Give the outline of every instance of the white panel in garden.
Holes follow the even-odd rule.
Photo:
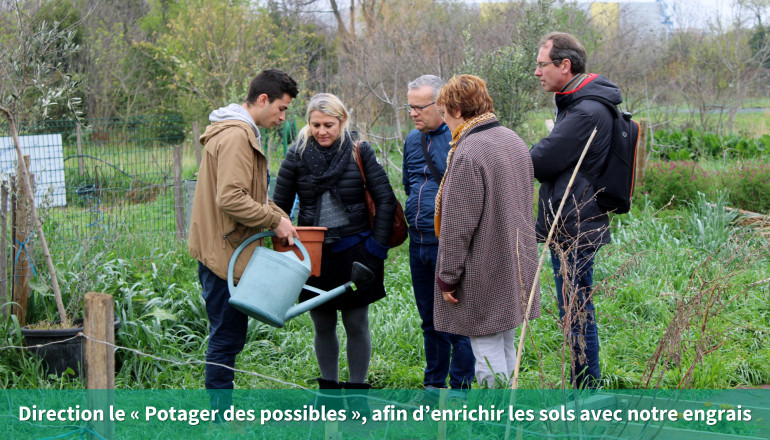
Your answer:
[[[19,136],[22,151],[25,155],[29,155],[31,160],[31,172],[35,177],[35,200],[38,205],[42,203],[46,194],[51,190],[51,206],[66,206],[66,200],[62,140],[61,134],[44,134],[36,135]],[[0,137],[0,171],[6,176],[16,173],[16,150],[11,137]]]

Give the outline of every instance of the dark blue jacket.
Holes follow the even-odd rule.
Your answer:
[[[570,245],[576,241],[581,245],[601,245],[610,243],[609,216],[600,209],[595,200],[595,190],[583,174],[588,173],[595,176],[605,162],[610,147],[613,123],[613,116],[604,104],[585,98],[572,107],[575,99],[584,96],[603,96],[617,105],[622,102],[621,93],[617,86],[601,75],[591,74],[575,89],[568,92],[556,92],[554,98],[557,109],[554,129],[530,150],[534,168],[534,176],[541,184],[539,191],[536,231],[540,243],[545,240],[573,171],[593,129],[597,126],[597,132],[579,171],[561,215],[553,240],[565,246]]]
[[[411,241],[423,244],[437,244],[438,240],[435,235],[434,222],[435,199],[440,182],[435,181],[425,159],[421,145],[422,132],[415,129],[408,134],[404,144],[403,171],[403,183],[407,197],[405,212],[406,219],[409,225],[409,233]],[[452,135],[446,124],[442,125],[427,134],[428,152],[439,173],[443,174],[446,169],[446,160]]]

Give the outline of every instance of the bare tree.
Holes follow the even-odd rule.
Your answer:
[[[403,107],[406,102],[406,84],[421,74],[433,74],[445,77],[451,74],[462,61],[462,46],[459,42],[463,29],[478,16],[459,2],[413,1],[397,0],[393,1],[351,1],[347,18],[340,2],[331,1],[331,5],[336,24],[336,34],[339,41],[338,74],[331,88],[336,88],[353,111],[354,122],[361,134],[380,147],[381,157],[387,165],[392,149],[399,149],[403,142],[404,122],[409,118]]]
[[[538,82],[533,67],[541,36],[553,28],[551,0],[541,0],[533,3],[511,2],[490,5],[490,9],[483,10],[478,28],[474,27],[466,32],[465,59],[461,69],[463,73],[472,73],[484,78],[495,105],[495,112],[501,123],[516,130],[520,135],[524,135],[522,128],[528,112],[534,109],[538,90]],[[498,39],[500,35],[505,35],[503,39]],[[470,36],[474,30],[476,36]]]
[[[715,44],[717,48],[715,52],[718,56],[725,75],[728,79],[725,103],[728,110],[727,131],[734,132],[734,122],[738,112],[746,99],[756,95],[756,91],[766,84],[766,76],[762,74],[767,72],[770,59],[770,37],[766,34],[763,24],[763,15],[770,6],[770,0],[745,0],[738,3],[738,7],[731,26],[727,29],[718,18],[711,27],[716,33]],[[762,38],[754,40],[754,44],[750,44],[755,36],[762,32]],[[747,9],[751,12],[747,19],[743,9]]]

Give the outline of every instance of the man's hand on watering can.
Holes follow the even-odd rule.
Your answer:
[[[448,292],[442,292],[443,297],[445,301],[449,302],[451,304],[456,304],[459,302],[453,295],[455,292],[455,290]]]
[[[294,242],[293,238],[295,237],[300,238],[296,230],[289,219],[285,217],[281,217],[279,224],[273,231],[275,233],[276,237],[280,239],[284,245],[292,246]]]

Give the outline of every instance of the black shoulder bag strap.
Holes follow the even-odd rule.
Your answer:
[[[436,167],[435,164],[429,155],[427,147],[427,133],[421,133],[421,144],[423,153],[434,180],[436,183],[440,183],[444,175],[440,173]]]
[[[613,119],[613,127],[611,133],[614,137],[616,120],[620,119],[622,115],[618,107],[606,98],[601,96],[584,96],[576,99],[568,106],[568,110],[573,109],[581,100],[590,100],[601,103],[611,111]],[[614,145],[611,139],[610,145],[610,149],[603,165],[602,166],[601,176],[608,166],[610,154],[612,154],[612,149]],[[584,176],[595,186],[597,177],[593,177],[586,172],[579,172]]]

